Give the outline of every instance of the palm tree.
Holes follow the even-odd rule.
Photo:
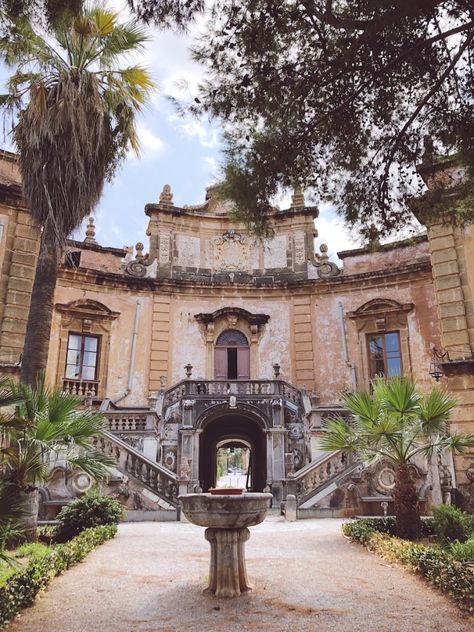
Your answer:
[[[78,409],[81,400],[77,397],[55,390],[48,389],[45,383],[44,374],[40,374],[36,387],[4,380],[0,384],[0,406],[16,402],[14,409],[0,415],[0,478],[11,499],[21,499],[25,515],[18,517],[28,538],[34,538],[36,531],[38,503],[38,486],[46,482],[56,462],[70,469],[80,468],[97,481],[106,480],[108,467],[114,465],[115,461],[94,448],[93,438],[103,427],[103,417],[92,409]]]
[[[423,397],[417,390],[414,382],[407,378],[398,377],[385,380],[379,378],[374,381],[371,392],[360,391],[344,396],[344,404],[351,414],[350,420],[336,419],[328,423],[327,430],[322,440],[322,448],[326,450],[342,450],[357,453],[366,461],[372,461],[383,457],[393,464],[395,471],[395,483],[393,494],[397,533],[402,538],[417,539],[420,531],[420,518],[417,493],[411,475],[410,466],[419,454],[430,459],[434,452],[449,450],[460,453],[474,445],[474,435],[449,434],[449,417],[457,402],[447,394],[435,388]]]
[[[11,21],[10,34],[0,39],[0,58],[15,71],[8,81],[8,93],[0,99],[10,120],[15,120],[13,135],[18,151],[25,198],[32,216],[42,230],[39,259],[34,282],[21,371],[21,381],[34,386],[38,373],[46,367],[59,256],[69,234],[92,212],[100,197],[105,179],[110,178],[130,147],[138,154],[139,148],[135,125],[135,115],[146,102],[154,86],[148,72],[140,65],[121,66],[121,58],[140,50],[147,40],[146,32],[133,21],[120,26],[117,13],[104,9],[102,4],[81,10],[76,16],[66,12],[62,19],[56,21],[47,37],[42,37],[25,17]]]

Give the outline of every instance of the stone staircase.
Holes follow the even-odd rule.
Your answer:
[[[360,478],[360,472],[363,466],[361,461],[354,460],[343,451],[336,451],[320,457],[295,473],[289,473],[287,480],[287,494],[292,494],[296,496],[298,517],[306,517],[326,516],[330,515],[336,517],[345,513],[345,509],[340,507],[332,507],[323,502],[340,488],[342,484],[353,478]]]
[[[161,509],[167,510],[178,509],[179,505],[178,496],[179,492],[178,477],[167,469],[156,462],[152,461],[118,437],[107,431],[102,431],[95,439],[95,446],[102,452],[116,459],[118,470],[128,476],[137,484],[157,497],[156,502]]]

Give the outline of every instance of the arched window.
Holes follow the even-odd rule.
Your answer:
[[[237,330],[226,330],[219,335],[216,343],[214,355],[214,371],[215,379],[250,379],[250,352],[248,340],[244,334]]]

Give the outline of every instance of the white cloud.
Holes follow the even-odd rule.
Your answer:
[[[338,263],[337,252],[350,249],[361,247],[360,239],[359,235],[345,226],[343,221],[334,213],[334,209],[329,205],[322,204],[320,207],[320,214],[315,223],[318,231],[318,236],[315,242],[318,250],[322,242],[328,245],[328,253],[331,259]]]
[[[137,135],[140,147],[140,154],[139,159],[144,160],[154,158],[164,152],[167,147],[166,143],[150,130],[147,126],[142,123],[137,125]],[[129,159],[137,159],[136,155],[130,147],[127,156]]]
[[[210,178],[214,181],[217,179],[219,172],[219,164],[217,160],[212,156],[203,156],[204,169],[206,173],[208,173]]]
[[[183,118],[177,114],[172,114],[168,116],[168,120],[173,127],[189,138],[196,138],[203,147],[207,149],[211,149],[219,145],[219,136],[217,130],[210,125],[206,128],[202,121],[194,118]]]

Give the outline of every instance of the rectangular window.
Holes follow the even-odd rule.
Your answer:
[[[382,334],[372,334],[368,335],[369,369],[371,378],[378,375],[386,377],[400,376],[402,373],[402,367],[400,347],[400,340],[398,332],[389,332]]]
[[[65,378],[70,379],[93,381],[97,379],[98,360],[99,348],[99,337],[70,333],[69,333],[66,361]]]

